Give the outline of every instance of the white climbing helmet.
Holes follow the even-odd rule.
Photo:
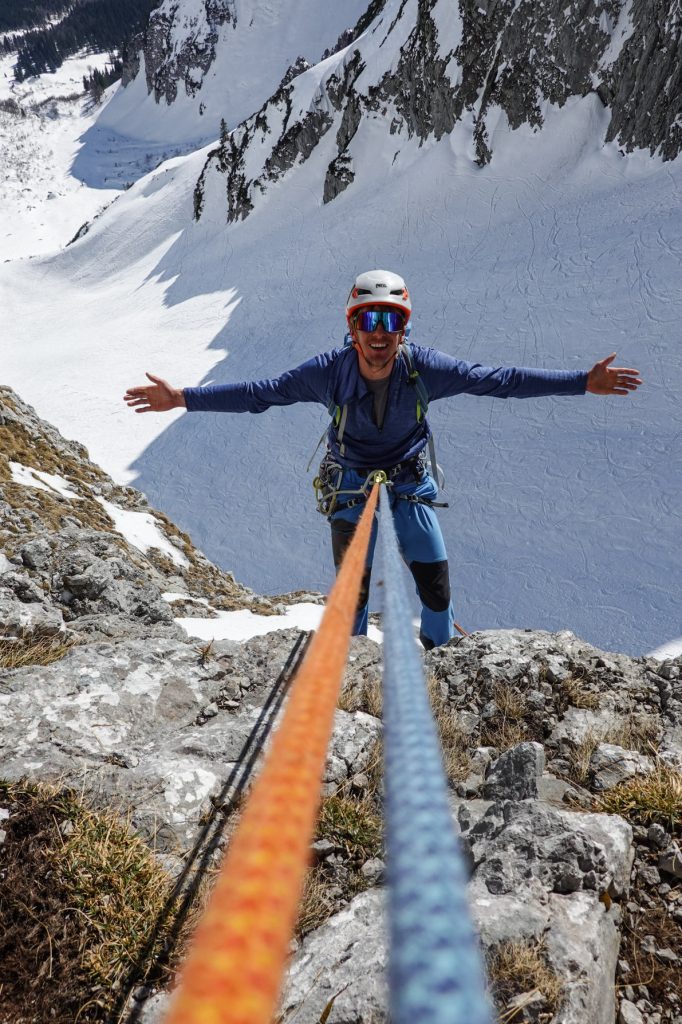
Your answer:
[[[404,280],[401,276],[392,272],[383,270],[372,270],[360,274],[355,280],[349,294],[346,306],[347,319],[350,326],[354,313],[367,306],[386,306],[396,308],[403,312],[407,322],[410,317],[412,308],[408,290]]]

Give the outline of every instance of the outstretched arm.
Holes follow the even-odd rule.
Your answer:
[[[614,367],[610,365],[616,357],[615,352],[594,365],[588,374],[586,390],[596,395],[609,395],[613,394],[626,395],[635,390],[642,384],[638,370],[632,368]]]
[[[151,411],[158,412],[164,412],[176,408],[186,408],[186,403],[182,389],[173,388],[168,382],[149,373],[145,374],[153,384],[129,388],[124,396],[126,403],[138,413],[142,413]]]

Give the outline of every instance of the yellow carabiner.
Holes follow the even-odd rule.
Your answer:
[[[382,470],[378,470],[371,475],[372,483],[381,484],[387,484],[388,480],[387,474]]]

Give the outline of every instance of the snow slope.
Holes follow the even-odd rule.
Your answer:
[[[0,109],[0,260],[35,255],[63,247],[84,222],[94,216],[113,200],[126,181],[113,174],[109,181],[99,180],[97,188],[89,189],[81,177],[73,173],[73,166],[82,147],[81,139],[87,131],[93,132],[98,111],[90,108],[83,93],[82,77],[94,68],[103,68],[109,59],[105,54],[70,58],[57,72],[17,83],[13,77],[14,56],[0,57],[0,101],[15,101],[15,109]]]
[[[364,117],[351,141],[354,185],[322,206],[322,184],[337,143],[333,130],[260,193],[249,218],[227,225],[224,175],[207,175],[202,219],[193,221],[193,192],[209,149],[166,161],[119,196],[84,237],[61,253],[0,265],[0,301],[13,331],[0,339],[5,380],[67,434],[87,444],[92,457],[119,481],[131,480],[185,529],[208,555],[257,590],[327,589],[333,576],[327,526],[314,510],[308,460],[327,417],[322,407],[297,406],[256,416],[185,415],[135,416],[121,403],[123,391],[150,370],[181,384],[272,376],[343,340],[343,302],[355,273],[380,265],[407,277],[415,307],[413,340],[483,363],[581,368],[617,349],[621,365],[639,367],[647,385],[628,399],[587,397],[519,402],[463,397],[431,406],[451,508],[440,516],[450,554],[458,620],[468,629],[519,626],[572,630],[599,646],[640,654],[682,635],[682,557],[679,544],[682,492],[679,332],[681,322],[682,166],[603,144],[608,114],[595,94],[569,100],[561,109],[542,104],[543,128],[510,130],[505,115],[491,108],[485,117],[494,160],[482,170],[474,163],[471,114],[438,140],[393,131],[389,114]],[[295,101],[324,107],[321,85],[347,58],[342,52],[296,79]],[[83,138],[77,159],[93,189],[105,181],[94,131]],[[400,25],[390,41],[370,40],[377,62],[396,62],[405,30]],[[256,135],[245,157],[252,178],[266,166],[269,141]]]
[[[127,191],[81,241],[57,256],[0,267],[0,289],[15,327],[16,343],[3,359],[6,380],[70,436],[78,437],[117,480],[130,479],[192,534],[199,547],[247,584],[265,592],[328,587],[332,577],[326,525],[314,510],[307,461],[327,417],[321,408],[299,406],[256,416],[134,416],[120,402],[125,386],[142,381],[146,368],[183,384],[270,376],[343,339],[342,303],[354,273],[371,266],[391,266],[407,276],[416,306],[413,339],[483,363],[584,367],[613,350],[643,373],[647,386],[632,398],[547,399],[525,403],[463,398],[431,406],[451,507],[441,517],[451,556],[458,619],[467,629],[507,626],[569,628],[600,646],[640,653],[680,635],[681,580],[680,365],[676,356],[682,308],[678,285],[682,256],[681,167],[601,146],[598,128],[603,111],[593,96],[547,114],[542,133],[497,126],[496,164],[479,171],[458,146],[458,133],[428,147],[387,186],[382,152],[365,184],[321,208],[311,185],[320,170],[310,161],[245,222],[227,228],[220,217],[191,221],[191,190],[206,153],[168,162]],[[37,294],[34,308],[20,316],[21,295]]]
[[[118,92],[100,119],[102,125],[136,138],[157,142],[195,142],[198,146],[218,137],[221,117],[233,128],[260,107],[277,87],[290,66],[301,56],[316,64],[324,50],[334,45],[342,31],[354,25],[367,6],[367,0],[319,0],[314,4],[293,0],[232,0],[221,5],[235,14],[216,30],[213,42],[204,0],[193,0],[179,4],[174,0],[165,0],[152,15],[153,22],[168,26],[164,46],[164,57],[154,69],[155,81],[167,74],[172,78],[192,57],[180,61],[178,55],[189,42],[202,54],[214,48],[215,56],[207,70],[194,65],[178,85],[176,96],[170,104],[164,94],[157,103],[154,92],[148,93],[144,53],[141,58],[140,70],[131,83]]]

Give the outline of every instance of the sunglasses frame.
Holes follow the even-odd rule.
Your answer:
[[[366,333],[374,333],[380,322],[387,333],[399,333],[405,329],[406,323],[406,317],[401,311],[394,308],[389,308],[378,310],[361,310],[356,313],[354,319],[355,329],[362,330]],[[377,319],[373,327],[369,330],[361,327],[359,321],[364,314],[375,315]],[[390,315],[401,317],[401,324],[397,329],[389,330],[384,318]]]

